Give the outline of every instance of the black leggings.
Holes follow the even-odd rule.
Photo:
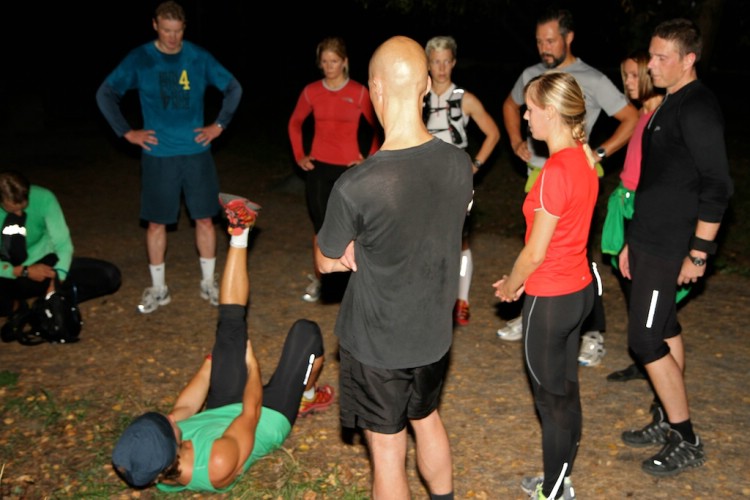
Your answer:
[[[278,364],[274,373],[263,389],[263,406],[281,412],[293,426],[298,414],[300,401],[311,373],[313,362],[324,354],[322,335],[317,323],[301,318],[295,322],[288,332]],[[212,369],[210,379],[210,387],[206,403],[207,409],[218,407],[242,401],[247,375],[247,367],[245,361],[247,334],[246,309],[243,305],[223,304],[219,306],[219,321],[214,346],[212,352]]]
[[[581,326],[593,307],[595,281],[581,291],[563,296],[550,297],[526,296],[524,300],[523,315],[525,360],[537,410],[541,419],[544,472],[543,492],[549,496],[555,483],[570,475],[581,435],[582,419],[578,377],[578,357]]]
[[[590,266],[595,285],[594,303],[591,312],[585,320],[581,330],[584,333],[590,331],[596,331],[603,333],[606,329],[606,318],[605,314],[602,294],[603,290],[599,268],[592,258],[589,258]]]
[[[73,292],[75,300],[79,303],[116,292],[121,284],[121,274],[119,269],[112,263],[99,259],[83,257],[73,257],[67,277],[62,284],[62,291]],[[0,316],[10,316],[13,300],[23,300],[35,297],[42,297],[46,294],[51,280],[47,279],[40,282],[25,278],[10,279],[0,278]],[[37,262],[54,267],[58,260],[57,254],[48,254]]]
[[[317,234],[321,228],[324,220],[328,201],[331,192],[336,181],[346,170],[347,166],[329,164],[317,161],[314,161],[315,169],[306,172],[306,197],[309,214],[313,223],[314,229],[314,233]]]

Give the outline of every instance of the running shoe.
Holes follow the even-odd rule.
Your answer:
[[[298,413],[298,417],[304,417],[310,414],[325,410],[334,402],[334,388],[327,384],[316,388],[315,395],[312,399],[307,399],[303,396],[300,402]]]
[[[141,300],[137,308],[140,313],[145,314],[151,313],[161,306],[165,306],[171,302],[171,297],[169,293],[168,287],[165,286],[162,290],[156,287],[147,287],[142,294]]]
[[[606,353],[606,349],[604,347],[604,339],[600,332],[596,331],[591,331],[584,333],[581,337],[581,342],[578,360],[579,365],[591,367],[599,365],[603,357]]]
[[[621,435],[623,442],[628,445],[634,447],[644,447],[666,443],[666,437],[670,427],[666,419],[665,413],[662,407],[656,402],[652,402],[649,411],[652,416],[652,422],[640,429],[624,431]]]
[[[523,331],[522,316],[518,316],[518,317],[511,320],[506,323],[506,326],[496,331],[499,339],[507,341],[516,341],[521,340]]]
[[[469,324],[470,312],[469,302],[461,299],[457,299],[454,309],[454,324],[461,326],[465,326]]]
[[[253,227],[259,211],[261,210],[261,206],[242,197],[225,193],[220,193],[219,198],[220,204],[224,209],[228,222],[228,231],[230,235],[240,235],[244,229]]]
[[[607,375],[606,379],[610,381],[621,382],[626,382],[632,380],[645,380],[646,378],[645,370],[634,363],[623,369],[617,370]]]
[[[674,429],[669,429],[666,439],[666,443],[657,454],[642,463],[642,469],[649,474],[662,477],[665,476],[672,476],[680,473],[687,469],[698,467],[704,464],[706,459],[702,441],[696,435],[696,443],[691,443],[684,439],[680,433]]]
[[[531,496],[531,498],[537,498],[533,496],[538,487],[540,492],[543,481],[543,476],[527,476],[522,479],[521,483],[521,487],[523,491]],[[576,500],[575,492],[570,478],[565,476],[563,483],[563,500]]]
[[[207,300],[214,306],[218,306],[219,302],[219,286],[217,280],[214,278],[213,280],[205,281],[201,281],[200,288],[200,294],[202,299]]]
[[[305,291],[302,297],[304,301],[312,303],[318,301],[320,297],[322,285],[320,280],[316,276],[312,274],[308,274],[307,278],[310,282]]]

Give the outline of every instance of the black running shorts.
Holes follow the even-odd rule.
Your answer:
[[[340,418],[343,427],[352,428],[357,427],[384,434],[395,434],[405,428],[408,420],[420,419],[428,416],[437,408],[449,360],[448,352],[439,361],[425,366],[405,369],[384,369],[367,366],[354,359],[347,350],[340,348]]]

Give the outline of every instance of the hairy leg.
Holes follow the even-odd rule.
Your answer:
[[[417,465],[420,473],[432,494],[443,495],[453,492],[452,473],[452,459],[448,434],[436,409],[429,415],[422,419],[410,421],[415,432]]]
[[[408,483],[406,472],[407,431],[405,429],[395,434],[384,434],[366,430],[364,432],[370,451],[373,473],[372,496],[373,500],[401,500],[410,498]]]
[[[683,373],[684,365],[684,351],[682,347],[682,335],[667,339],[670,349],[675,348],[669,354],[645,366],[657,395],[667,414],[669,422],[677,423],[687,421],[690,417],[687,396]]]
[[[195,219],[195,237],[196,245],[200,257],[205,258],[215,258],[216,254],[216,233],[212,218],[204,218],[202,219]]]
[[[164,264],[167,245],[166,227],[165,225],[152,222],[149,222],[146,234],[147,253],[150,265],[154,265]]]

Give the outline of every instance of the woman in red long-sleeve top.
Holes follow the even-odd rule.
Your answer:
[[[318,65],[323,73],[323,78],[304,86],[288,124],[288,130],[295,161],[306,173],[306,191],[307,205],[316,235],[322,226],[329,196],[334,183],[346,168],[359,164],[364,158],[359,145],[359,127],[362,116],[373,128],[372,139],[368,155],[372,154],[379,148],[380,142],[376,119],[371,103],[368,88],[348,77],[349,63],[345,43],[340,37],[327,37],[318,44],[316,52]],[[315,302],[320,298],[321,284],[319,272],[315,271],[307,277],[311,281],[302,297],[304,301]],[[314,133],[310,152],[304,151],[303,124],[311,113],[314,120]]]

